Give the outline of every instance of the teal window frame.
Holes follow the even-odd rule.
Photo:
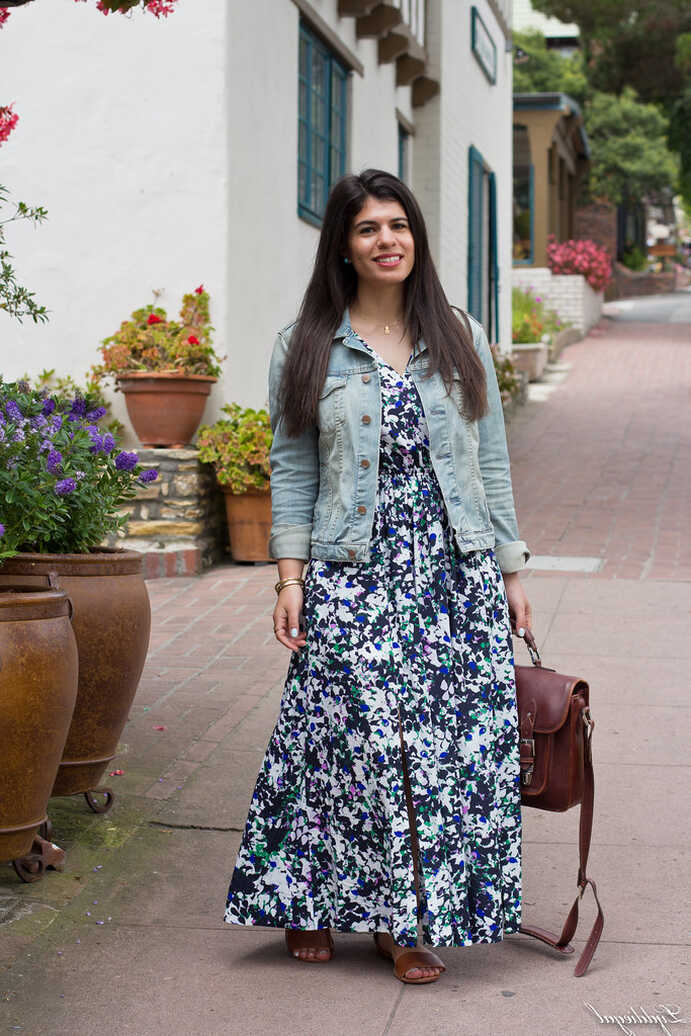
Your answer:
[[[530,229],[530,250],[528,258],[518,259],[513,259],[512,266],[531,266],[534,262],[534,165],[531,163],[529,167],[529,199]]]
[[[488,298],[489,325],[486,330],[489,340],[499,341],[499,276],[498,253],[498,223],[496,177],[490,169],[478,149],[471,145],[468,152],[468,246],[467,269],[467,311],[482,323],[484,307],[484,287],[486,282]],[[487,210],[489,225],[489,256],[483,255],[483,222]],[[487,194],[485,190],[485,174],[487,178]]]
[[[347,80],[349,71],[332,50],[320,39],[306,22],[301,21],[299,39],[298,154],[298,216],[316,226],[321,226],[327,199],[332,185],[346,172],[346,134],[348,111]]]
[[[398,125],[398,177],[404,182],[406,182],[409,174],[408,166],[409,158],[409,149],[410,133],[405,128],[399,120]]]

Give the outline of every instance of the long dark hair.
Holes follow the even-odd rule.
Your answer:
[[[428,377],[439,370],[449,394],[455,370],[462,384],[462,412],[472,421],[487,412],[486,382],[484,368],[473,344],[472,332],[465,314],[455,315],[444,293],[430,253],[425,223],[418,204],[409,188],[396,176],[381,170],[369,169],[357,175],[348,173],[334,185],[327,203],[312,275],[303,299],[292,335],[280,383],[278,403],[288,436],[297,436],[316,422],[319,394],[326,375],[331,344],[346,307],[356,298],[357,278],[352,265],[343,262],[353,221],[369,197],[397,201],[405,211],[414,241],[415,252],[413,269],[404,283],[404,322],[413,346],[423,337],[429,353]]]

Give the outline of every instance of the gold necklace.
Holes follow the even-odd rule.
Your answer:
[[[375,331],[380,328],[383,328],[384,334],[389,336],[391,333],[391,328],[400,325],[400,320],[395,321],[386,322],[383,324],[376,324],[370,329]]]

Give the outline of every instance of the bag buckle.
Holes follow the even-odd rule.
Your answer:
[[[522,770],[522,784],[527,785],[531,784],[534,769],[535,751],[535,743],[533,738],[520,737],[520,745],[526,744],[530,746],[531,757],[528,766]],[[523,758],[519,761],[523,762]]]

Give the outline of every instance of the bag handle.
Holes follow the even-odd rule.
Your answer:
[[[591,741],[594,724],[588,706],[584,706],[580,714],[586,727],[583,734],[584,744],[584,787],[579,820],[579,866],[577,882],[579,891],[568,915],[559,937],[543,929],[520,925],[519,932],[537,938],[564,954],[575,952],[569,942],[577,928],[579,916],[579,903],[588,884],[591,885],[598,909],[597,916],[585,946],[574,970],[574,975],[579,978],[586,972],[600,939],[604,924],[604,916],[594,881],[588,878],[586,872],[592,829],[594,798],[594,777],[592,763]]]
[[[531,629],[527,629],[524,635],[524,640],[528,649],[528,650],[532,664],[537,667],[542,668],[542,662],[534,635]]]

